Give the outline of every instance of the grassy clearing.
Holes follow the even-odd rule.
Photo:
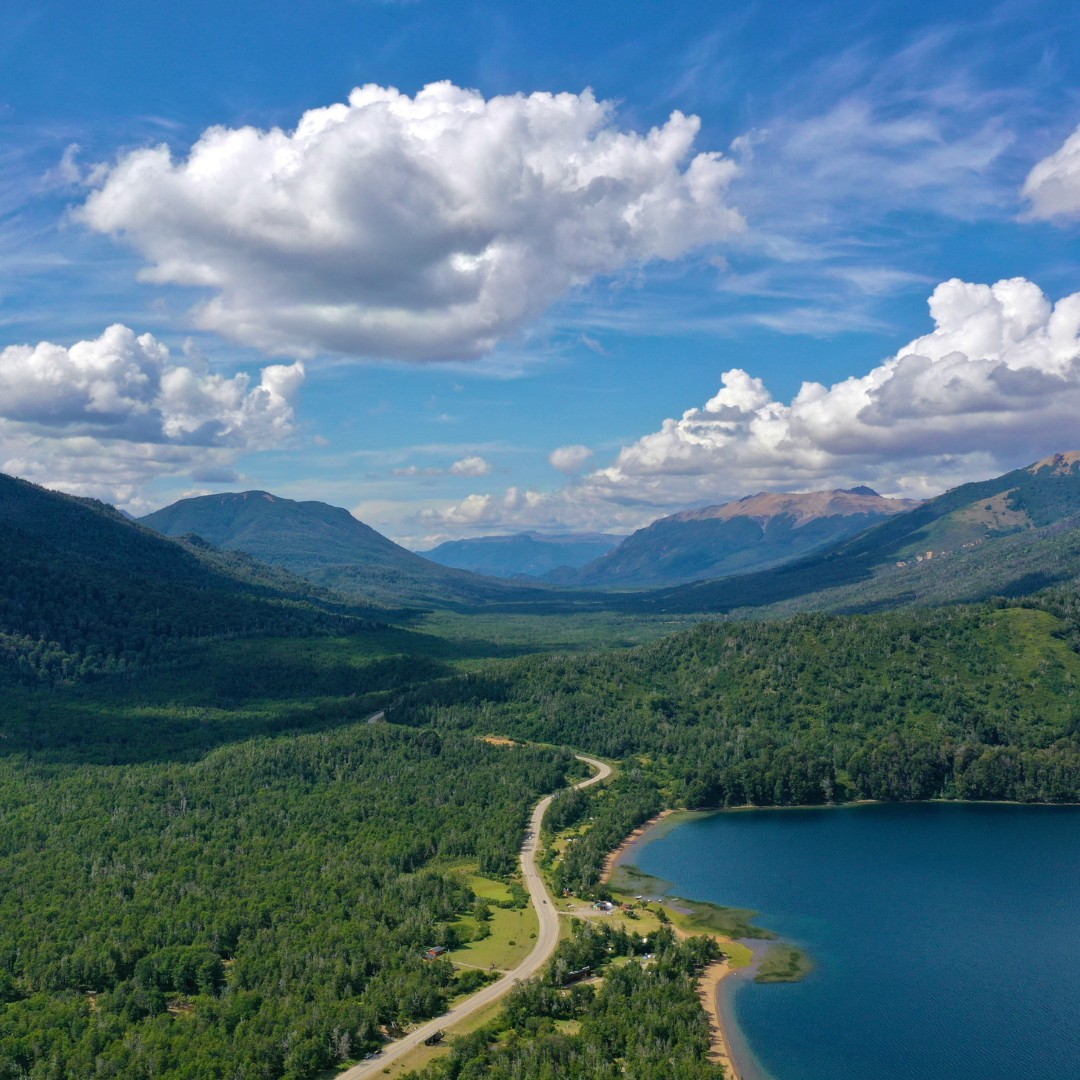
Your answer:
[[[538,920],[534,910],[530,907],[525,909],[493,909],[491,919],[488,924],[491,932],[489,937],[468,944],[447,954],[452,962],[485,969],[508,970],[522,961],[532,951],[538,928]],[[465,916],[458,922],[462,925],[476,928],[476,920],[471,916]]]
[[[637,615],[625,613],[601,612],[550,614],[475,613],[463,614],[438,610],[427,615],[416,626],[425,633],[483,655],[492,655],[494,642],[498,643],[498,654],[509,655],[563,649],[607,649],[628,647],[657,639],[697,624],[705,615]]]
[[[776,944],[769,947],[756,974],[755,981],[760,983],[779,982],[793,982],[802,979],[812,968],[812,964],[808,956],[798,948],[783,944]]]
[[[504,882],[482,876],[476,873],[468,875],[467,880],[469,886],[478,898],[499,903],[509,902],[512,898],[509,888]]]
[[[721,943],[721,947],[728,960],[729,966],[733,969],[745,968],[752,964],[754,957],[753,951],[749,946],[737,941],[726,940]]]

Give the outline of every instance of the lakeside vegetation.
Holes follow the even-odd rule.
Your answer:
[[[509,995],[500,1018],[483,1029],[455,1038],[449,1053],[411,1076],[416,1080],[515,1080],[522,1078],[589,1077],[606,1080],[632,1076],[637,1080],[723,1080],[723,1070],[708,1060],[710,1040],[708,1023],[697,999],[696,980],[701,971],[720,954],[715,942],[706,936],[679,940],[670,929],[661,929],[648,938],[603,925],[574,921],[571,936],[561,941],[543,977],[520,984]],[[586,970],[603,974],[599,985],[576,982],[571,973]]]
[[[760,983],[799,981],[812,969],[812,965],[805,952],[791,945],[778,943],[769,947],[762,959],[754,980]]]
[[[863,798],[901,800],[941,797],[1073,802],[1080,797],[1080,607],[1071,592],[1051,592],[1019,601],[871,616],[801,616],[774,623],[710,623],[629,651],[530,657],[430,684],[405,697],[396,719],[444,730],[499,730],[516,738],[572,745],[608,758],[630,760],[640,811],[623,819],[632,828],[664,805],[689,807],[814,804]]]

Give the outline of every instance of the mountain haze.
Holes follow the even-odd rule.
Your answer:
[[[562,583],[585,586],[643,587],[740,574],[789,561],[856,533],[917,505],[913,501],[884,498],[867,487],[805,493],[761,493],[725,504],[680,512],[660,519],[628,536],[616,549],[575,572],[557,572],[549,577]]]
[[[437,563],[495,577],[511,577],[522,575],[539,577],[561,568],[573,569],[587,564],[607,553],[621,541],[623,537],[601,533],[544,534],[532,531],[506,536],[489,536],[447,541],[428,551],[418,552],[424,557]]]

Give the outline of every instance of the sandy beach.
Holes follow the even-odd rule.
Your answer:
[[[631,832],[618,847],[611,852],[605,860],[600,879],[601,883],[607,884],[615,867],[619,860],[631,846],[657,824],[670,815],[679,811],[672,809],[666,809]]]
[[[725,959],[712,964],[703,973],[698,986],[699,998],[709,1020],[712,1049],[709,1060],[722,1065],[729,1080],[740,1080],[732,1058],[718,1000],[719,984],[734,971]]]

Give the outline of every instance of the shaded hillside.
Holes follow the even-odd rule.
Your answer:
[[[854,489],[793,494],[760,493],[726,504],[681,512],[658,520],[629,536],[611,552],[576,572],[552,574],[552,580],[574,585],[636,587],[729,576],[783,563],[860,532],[877,523],[918,505],[910,500],[885,499],[867,487]]]
[[[528,597],[521,587],[438,565],[399,546],[350,514],[347,510],[316,501],[298,502],[258,491],[203,496],[182,500],[141,519],[141,523],[170,537],[195,533],[226,550],[245,552],[266,563],[282,567],[326,587],[391,608],[438,604],[479,605],[493,601],[514,603]]]
[[[1054,456],[994,479],[960,486],[820,552],[768,570],[715,581],[702,582],[625,598],[623,609],[677,612],[722,612],[782,605],[823,610],[867,610],[874,606],[939,603],[957,599],[977,600],[992,595],[1021,595],[1080,576],[1080,548],[1074,531],[1080,511],[1080,452]]]
[[[131,669],[154,657],[178,640],[267,633],[292,634],[329,629],[348,631],[364,613],[288,574],[260,565],[243,556],[220,554],[204,543],[174,542],[134,523],[106,504],[62,495],[0,473],[0,670],[26,679],[50,681],[74,679],[94,672]]]
[[[574,569],[585,565],[607,553],[620,542],[621,537],[597,533],[553,535],[527,532],[508,536],[490,536],[448,541],[420,554],[436,563],[495,577],[509,578],[519,575],[538,577],[560,568]]]

